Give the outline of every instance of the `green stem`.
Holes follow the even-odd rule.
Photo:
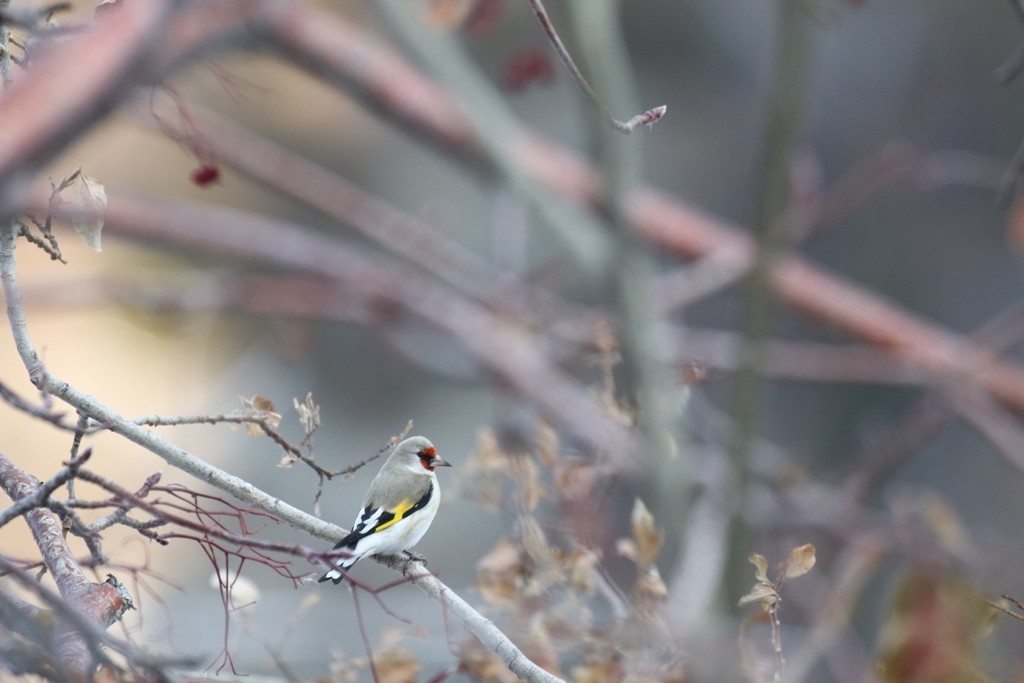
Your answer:
[[[652,507],[665,538],[660,561],[663,570],[670,571],[676,562],[690,493],[691,473],[674,408],[674,399],[679,383],[672,378],[678,376],[663,360],[668,341],[659,338],[660,326],[648,295],[655,270],[650,246],[637,239],[626,214],[625,200],[628,190],[635,185],[641,165],[640,144],[645,137],[626,136],[606,122],[609,116],[603,107],[595,106],[592,118],[598,133],[599,156],[607,185],[603,211],[612,231],[614,246],[611,276],[620,323],[622,356],[627,376],[631,378],[639,401],[640,421],[648,450],[649,484],[654,497]],[[568,4],[576,26],[581,55],[588,66],[598,95],[610,110],[631,111],[637,99],[633,92],[628,56],[621,36],[618,0],[588,0]]]
[[[747,569],[744,559],[749,553],[749,532],[742,521],[749,477],[749,459],[760,416],[761,401],[764,390],[760,372],[764,360],[765,346],[776,308],[771,279],[775,264],[786,250],[789,230],[790,177],[792,162],[800,131],[810,50],[809,20],[805,15],[805,0],[779,0],[776,51],[773,79],[761,166],[761,185],[754,221],[758,250],[748,282],[743,349],[734,400],[736,426],[731,451],[737,474],[737,499],[731,533],[729,565],[732,576],[725,590],[735,592],[744,584]]]

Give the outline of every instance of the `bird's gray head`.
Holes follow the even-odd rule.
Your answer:
[[[451,466],[448,462],[438,455],[434,446],[427,438],[420,436],[415,436],[404,440],[395,446],[386,464],[387,467],[404,467],[414,472],[428,474],[433,472],[436,467]]]

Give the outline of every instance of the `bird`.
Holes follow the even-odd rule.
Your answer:
[[[334,550],[348,550],[352,555],[337,560],[336,567],[326,572],[317,582],[333,581],[336,585],[343,581],[347,570],[366,555],[391,554],[407,551],[420,541],[436,515],[440,500],[440,491],[435,468],[452,466],[439,455],[430,440],[422,436],[413,436],[398,443],[370,485],[351,531],[334,545]]]

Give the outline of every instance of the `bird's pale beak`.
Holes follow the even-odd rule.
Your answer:
[[[440,467],[452,467],[451,463],[450,463],[439,456],[436,456],[432,459],[431,464],[433,468]]]

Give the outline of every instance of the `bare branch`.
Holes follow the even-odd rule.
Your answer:
[[[21,513],[28,523],[46,566],[57,585],[64,600],[82,615],[81,619],[106,628],[120,617],[128,605],[119,591],[110,584],[96,584],[89,581],[75,560],[64,537],[62,526],[54,513],[37,505]],[[56,661],[73,672],[87,672],[92,670],[99,659],[98,650],[94,642],[88,639],[77,621],[62,619],[56,624],[54,637]],[[45,492],[43,496],[38,496],[40,504],[60,483],[55,482],[59,476],[47,482],[49,490],[41,489],[38,483],[0,453],[0,485],[16,503],[26,498],[37,504],[37,495],[40,490]],[[80,475],[77,463],[65,469],[71,476]]]
[[[46,421],[60,429],[73,431],[75,427],[64,423],[64,413],[54,412],[50,401],[44,401],[42,405],[33,405],[16,393],[5,384],[0,381],[0,398],[16,409],[32,416]]]

